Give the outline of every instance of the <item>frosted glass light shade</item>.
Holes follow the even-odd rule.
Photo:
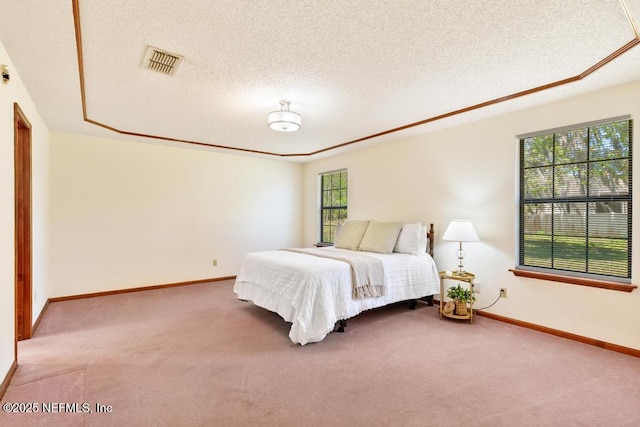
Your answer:
[[[268,119],[268,124],[270,128],[277,131],[288,132],[297,131],[301,126],[301,116],[295,112],[287,111],[274,111],[269,114]]]

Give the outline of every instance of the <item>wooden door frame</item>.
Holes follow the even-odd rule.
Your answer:
[[[31,190],[32,138],[31,125],[26,116],[17,103],[14,103],[14,174],[15,178],[14,187],[15,213],[15,292],[16,325],[15,330],[15,354],[17,360],[17,343],[19,335],[23,339],[29,339],[32,334],[32,203]],[[23,316],[22,327],[19,331],[18,318],[18,309],[20,303]],[[23,274],[22,289],[22,301],[18,301],[20,282],[18,278],[21,273]]]

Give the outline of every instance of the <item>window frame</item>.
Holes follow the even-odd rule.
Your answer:
[[[517,254],[517,267],[510,270],[517,276],[521,276],[554,281],[630,292],[638,286],[631,285],[632,254],[631,250],[632,242],[632,201],[633,121],[631,115],[610,118],[525,134],[517,136],[519,147],[519,176]],[[602,202],[600,196],[587,194],[574,198],[566,196],[557,197],[552,193],[550,197],[537,197],[525,198],[525,139],[534,137],[549,136],[553,138],[555,148],[555,135],[587,128],[587,154],[590,147],[590,137],[589,133],[592,127],[628,120],[629,125],[628,158],[628,195],[623,197],[616,196],[616,200],[623,200],[627,205],[626,217],[627,221],[627,277],[613,276],[555,268],[548,267],[525,265],[525,228],[524,213],[526,204],[547,203],[552,206],[562,203],[570,203],[575,202],[584,203],[588,211],[590,203]],[[564,163],[556,162],[555,153],[550,164],[544,163],[544,167],[556,168]],[[585,249],[585,264],[590,259],[588,245]],[[585,221],[585,238],[587,242],[589,238],[588,225]],[[556,235],[552,231],[549,237],[553,240]],[[596,162],[587,155],[587,162]],[[553,251],[551,256],[553,260]]]
[[[345,168],[326,172],[319,173],[319,233],[318,246],[325,246],[332,245],[335,235],[335,230],[329,230],[325,233],[325,211],[338,211],[343,210],[344,214],[338,213],[338,218],[336,218],[335,228],[337,229],[338,224],[342,221],[346,220],[348,213],[348,170]],[[331,192],[344,192],[346,204],[344,204],[325,206],[325,192]],[[334,188],[325,188],[325,178],[344,174],[345,185]],[[325,240],[325,234],[332,237]]]

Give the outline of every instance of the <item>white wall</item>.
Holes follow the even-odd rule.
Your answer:
[[[482,242],[465,244],[467,269],[477,274],[477,279],[482,285],[476,307],[481,308],[495,301],[500,287],[508,288],[508,298],[501,300],[488,311],[507,317],[537,324],[640,350],[640,330],[637,319],[637,309],[640,305],[640,289],[629,293],[515,277],[507,270],[516,266],[518,177],[518,142],[515,135],[628,114],[637,119],[640,115],[640,81],[634,83],[433,133],[386,143],[306,164],[305,169],[305,245],[317,242],[317,174],[346,167],[349,174],[349,217],[353,219],[370,219],[433,222],[436,227],[436,261],[441,271],[455,268],[457,243],[441,241],[441,237],[449,221],[455,218],[472,220]],[[640,224],[636,208],[634,216],[634,255],[640,243]],[[632,272],[635,283],[640,283],[640,254],[633,258]],[[634,151],[640,154],[640,133],[634,131]],[[638,189],[638,167],[634,174],[634,187]],[[640,190],[634,193],[634,205],[640,201]]]
[[[14,235],[15,231],[14,210],[14,103],[17,102],[32,126],[32,287],[34,299],[32,303],[32,321],[37,319],[48,297],[49,288],[48,229],[48,186],[47,182],[49,142],[48,129],[42,120],[3,45],[0,42],[0,63],[8,66],[11,78],[8,84],[0,84],[0,382],[4,379],[14,359],[15,319],[15,264]]]
[[[302,241],[302,164],[216,153],[204,150],[58,133],[51,133],[50,191],[51,197],[51,296],[56,297],[237,275],[243,255],[250,251],[300,245]],[[212,259],[218,259],[217,267],[212,266]]]

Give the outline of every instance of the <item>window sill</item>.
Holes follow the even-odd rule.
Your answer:
[[[509,269],[515,276],[546,280],[572,284],[577,285],[607,289],[625,292],[631,292],[638,287],[637,285],[621,283],[617,282],[584,278],[534,271],[518,269]]]

